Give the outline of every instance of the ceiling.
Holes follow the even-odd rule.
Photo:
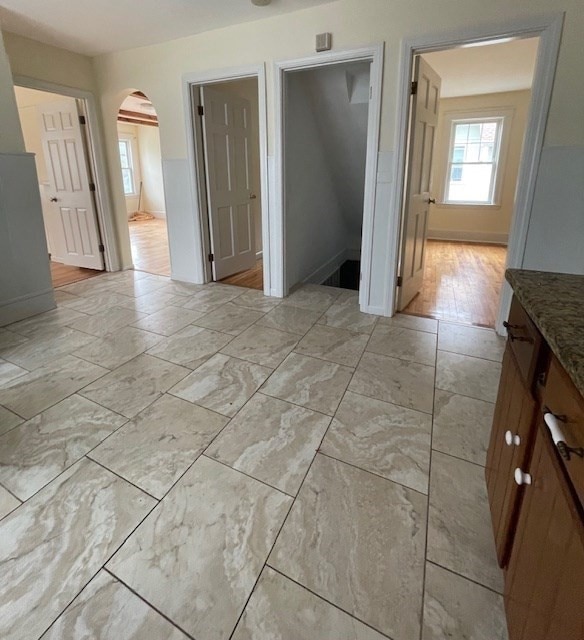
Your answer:
[[[539,38],[527,38],[480,46],[465,47],[429,53],[422,56],[438,74],[442,79],[441,94],[443,98],[510,91],[523,90],[531,88],[535,65]]]
[[[273,0],[269,6],[259,7],[252,5],[250,0],[0,0],[0,21],[4,30],[90,56],[167,41],[239,23],[252,21],[332,2],[334,0]]]

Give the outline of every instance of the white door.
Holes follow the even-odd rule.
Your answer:
[[[204,140],[210,232],[213,258],[212,263],[214,280],[220,280],[230,275],[255,267],[254,201],[258,195],[253,193],[250,156],[251,150],[252,122],[249,101],[229,95],[213,88],[203,87],[201,91],[203,108],[202,127]]]
[[[431,173],[439,106],[441,80],[437,73],[418,55],[415,60],[414,79],[416,91],[412,101],[410,135],[404,223],[402,238],[401,265],[401,284],[398,288],[398,310],[403,310],[421,289],[424,275],[425,249],[430,201]]]
[[[37,106],[43,149],[48,173],[50,201],[49,213],[54,222],[51,226],[60,248],[60,257],[64,264],[100,270],[104,269],[103,254],[100,250],[100,240],[93,197],[91,192],[82,133],[75,99],[65,99]]]

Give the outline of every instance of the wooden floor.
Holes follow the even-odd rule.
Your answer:
[[[166,220],[160,219],[129,222],[131,246],[134,268],[140,270],[159,275],[170,276],[170,261],[168,245],[168,236]]]
[[[102,274],[102,271],[65,265],[60,263],[51,261],[50,263],[52,283],[55,288],[90,278]]]
[[[263,260],[258,260],[255,267],[249,270],[238,273],[221,280],[222,283],[228,284],[260,290],[263,290]]]
[[[426,257],[424,278],[422,290],[405,309],[404,313],[488,327],[494,327],[498,309],[500,292],[503,281],[507,248],[503,246],[428,240],[426,248]]]

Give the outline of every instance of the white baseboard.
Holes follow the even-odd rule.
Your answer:
[[[4,326],[9,324],[53,309],[56,307],[53,288],[31,294],[3,302],[0,306],[0,326]]]
[[[433,240],[458,241],[475,242],[495,244],[508,245],[508,234],[491,232],[477,231],[446,230],[438,229],[429,229],[427,233],[427,239]]]
[[[339,269],[342,264],[347,260],[347,249],[343,249],[338,253],[313,272],[307,277],[303,279],[302,283],[309,283],[320,284],[326,280]]]
[[[146,212],[149,213],[155,217],[155,218],[162,219],[166,219],[166,212],[164,211],[150,211],[150,210]]]

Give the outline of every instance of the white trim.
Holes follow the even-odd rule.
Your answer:
[[[391,284],[396,282],[399,268],[399,249],[404,191],[404,184],[412,61],[414,54],[452,48],[471,42],[478,42],[510,37],[540,37],[537,60],[533,78],[531,102],[518,176],[514,212],[509,237],[507,267],[520,268],[523,262],[539,164],[551,98],[565,13],[561,12],[516,20],[496,25],[480,25],[448,33],[434,34],[404,40],[401,49],[397,112],[395,136],[397,157],[395,163],[393,200],[391,210],[390,236],[388,240],[388,267]],[[505,284],[502,289],[496,328],[499,333],[503,331],[502,321],[508,316],[511,299],[511,288]],[[389,286],[385,306],[389,316],[395,313],[397,298],[395,286]]]
[[[18,86],[57,94],[75,98],[84,101],[89,132],[91,161],[96,185],[96,190],[95,194],[97,214],[101,234],[105,249],[104,255],[106,271],[118,271],[120,267],[120,261],[114,226],[112,199],[110,190],[108,173],[106,169],[103,140],[103,134],[96,99],[92,92],[21,75],[13,75],[13,83]]]
[[[206,283],[210,280],[206,257],[209,252],[209,240],[204,232],[205,226],[202,218],[205,213],[201,204],[201,194],[206,188],[204,184],[199,184],[200,167],[198,165],[196,150],[199,141],[193,119],[191,91],[193,86],[252,77],[258,80],[258,99],[260,166],[262,224],[262,249],[264,257],[263,266],[264,295],[273,295],[270,255],[270,221],[268,175],[267,110],[265,65],[263,64],[225,69],[186,73],[182,75],[184,114],[186,122],[188,157],[191,188],[194,202],[197,209],[195,220],[196,232],[200,240],[200,267]]]
[[[370,288],[371,280],[373,236],[381,112],[381,99],[383,72],[384,44],[380,43],[365,47],[335,52],[328,52],[298,59],[275,62],[275,106],[276,125],[275,130],[275,204],[272,219],[273,228],[278,234],[273,240],[272,250],[274,254],[273,277],[278,296],[282,297],[286,295],[285,246],[284,139],[284,72],[294,70],[307,69],[350,61],[371,60],[370,82],[371,92],[368,114],[367,143],[361,254],[361,270],[362,276],[359,294],[359,302],[361,310],[369,309]]]
[[[428,229],[427,234],[427,239],[442,240],[446,241],[473,242],[502,245],[508,245],[508,233],[487,232],[478,230],[440,229]]]

